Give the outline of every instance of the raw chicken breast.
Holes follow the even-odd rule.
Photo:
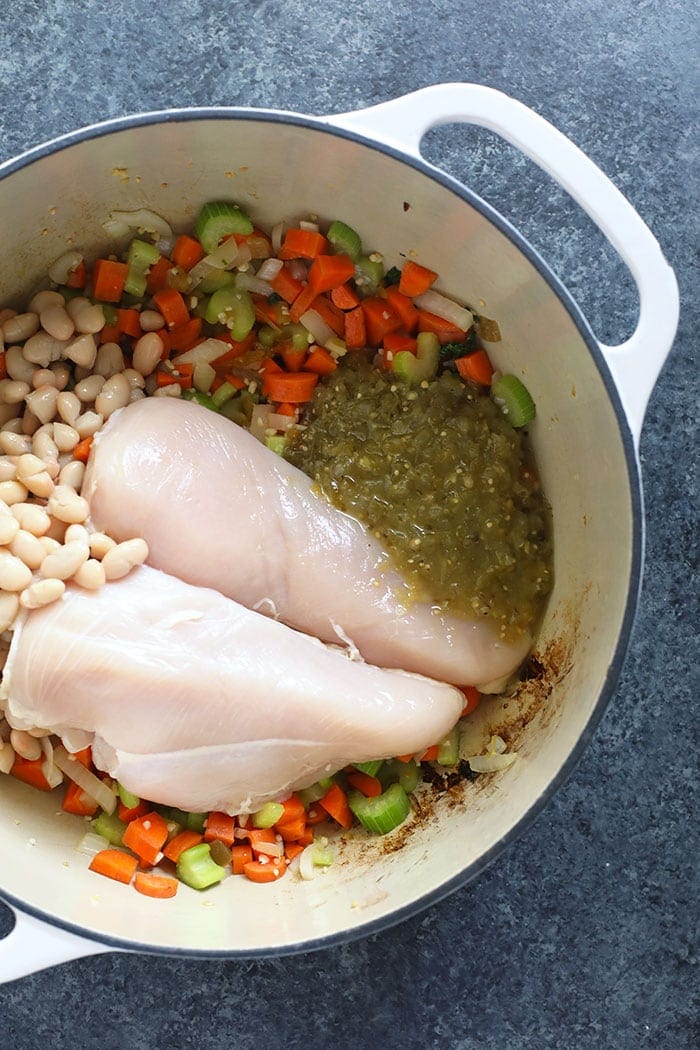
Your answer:
[[[500,641],[490,625],[438,615],[426,604],[410,603],[408,587],[390,566],[387,553],[358,521],[334,508],[324,497],[314,494],[311,480],[234,423],[196,404],[168,399],[146,399],[115,414],[95,440],[82,492],[90,501],[93,524],[119,540],[141,535],[149,542],[150,564],[196,585],[212,587],[248,607],[280,618],[283,622],[328,642],[349,641],[372,664],[406,669],[460,685],[472,684],[496,692],[526,656],[532,640],[527,636],[512,644]]]
[[[345,650],[329,646],[248,609],[212,590],[192,586],[152,568],[143,567],[94,593],[71,587],[61,601],[30,613],[15,633],[3,681],[3,692],[8,698],[8,718],[15,727],[44,726],[69,740],[76,730],[91,734],[95,762],[140,797],[192,811],[223,810],[231,813],[255,810],[266,800],[283,797],[352,762],[421,751],[444,737],[460,716],[464,696],[454,688],[419,676],[351,660]]]

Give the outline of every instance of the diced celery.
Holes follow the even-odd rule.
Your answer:
[[[418,765],[413,759],[408,762],[402,762],[397,759],[385,762],[379,773],[379,778],[383,786],[387,786],[393,783],[399,783],[407,793],[413,792],[417,786],[420,779],[420,771]]]
[[[437,764],[444,766],[456,766],[459,760],[459,731],[456,725],[445,738],[441,742],[438,749]]]
[[[330,849],[320,844],[314,843],[312,854],[313,864],[319,867],[327,867],[332,865],[334,861],[334,855]]]
[[[128,791],[124,786],[117,782],[117,788],[119,796],[124,806],[128,809],[133,809],[137,807],[141,800],[138,796]]]
[[[306,809],[324,797],[327,792],[328,788],[317,783],[307,788],[301,789],[296,792]]]
[[[235,397],[238,393],[237,388],[232,384],[228,382],[224,382],[217,389],[211,397],[215,407],[218,409],[228,401]]]
[[[115,306],[102,302],[98,303],[102,308],[106,326],[111,327],[117,324],[117,312]]]
[[[178,877],[185,883],[195,889],[202,890],[221,881],[227,873],[225,868],[215,863],[212,858],[209,844],[203,842],[184,850],[178,859],[176,869]]]
[[[271,828],[284,814],[284,807],[281,803],[267,802],[257,811],[252,814],[251,821],[254,828],[261,829]]]
[[[246,337],[252,329],[255,322],[255,308],[249,293],[235,288],[235,286],[227,286],[212,294],[205,313],[205,319],[211,324],[222,323],[228,327],[234,340],[240,341]]]
[[[235,278],[233,273],[223,270],[216,270],[201,280],[197,286],[197,293],[202,292],[206,294],[211,294],[225,287],[234,285]]]
[[[258,329],[257,336],[257,342],[266,349],[271,349],[277,340],[279,334],[270,325],[263,325]]]
[[[362,246],[359,234],[352,228],[340,220],[335,220],[330,225],[327,234],[327,238],[336,252],[348,254],[355,261],[360,254]]]
[[[274,434],[265,436],[265,446],[276,454],[279,455],[283,455],[287,442],[286,435]]]
[[[535,404],[529,392],[522,382],[514,374],[504,374],[494,381],[491,387],[491,396],[493,400],[500,408],[512,426],[517,428],[524,426],[533,420],[536,414]]]
[[[356,280],[358,287],[364,292],[371,294],[377,291],[384,277],[384,263],[379,259],[375,260],[368,256],[359,256],[355,261]]]
[[[182,390],[182,397],[187,400],[193,401],[202,406],[218,412],[218,407],[212,396],[209,394],[198,391],[194,389]]]
[[[379,771],[384,764],[383,760],[375,760],[361,763],[354,763],[356,769],[371,776],[376,776]]]
[[[410,812],[410,804],[407,793],[399,783],[392,785],[378,797],[368,798],[357,791],[348,792],[348,802],[350,809],[363,826],[368,830],[377,834],[386,834],[402,824]]]
[[[419,334],[417,338],[417,351],[415,355],[409,351],[400,351],[394,354],[392,362],[392,368],[395,374],[412,385],[417,385],[423,381],[431,380],[435,377],[439,363],[440,345],[438,338],[434,333],[425,332]]]
[[[124,287],[125,292],[139,298],[145,295],[148,271],[160,259],[160,253],[154,245],[136,238],[131,243],[127,252],[126,260],[129,269]]]
[[[122,845],[123,834],[126,829],[127,825],[117,817],[116,813],[108,814],[102,810],[92,821],[91,824],[96,833],[106,839],[113,845]]]
[[[195,231],[206,253],[211,253],[223,238],[233,234],[248,235],[253,232],[253,225],[250,219],[238,206],[231,202],[222,201],[206,203],[202,208],[195,223]]]
[[[185,827],[189,830],[203,833],[205,828],[205,822],[208,815],[206,812],[188,812],[184,814],[185,816]]]

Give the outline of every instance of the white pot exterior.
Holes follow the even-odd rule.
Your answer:
[[[310,119],[252,111],[174,113],[112,124],[70,137],[0,168],[0,212],[3,230],[0,281],[4,300],[22,299],[69,243],[90,253],[107,246],[102,224],[111,210],[151,206],[181,229],[190,226],[202,202],[223,198],[236,199],[262,227],[315,214],[323,220],[341,218],[357,229],[366,245],[382,250],[389,265],[410,254],[440,273],[440,288],[499,323],[503,341],[488,346],[497,367],[521,375],[536,400],[539,414],[531,432],[544,487],[554,511],[555,588],[535,651],[546,670],[543,682],[526,684],[518,698],[482,705],[483,732],[509,724],[520,758],[507,772],[465,787],[463,806],[444,798],[431,806],[431,818],[401,837],[401,848],[389,851],[386,842],[354,834],[328,873],[307,884],[292,876],[264,888],[236,878],[203,895],[183,887],[174,900],[156,902],[87,871],[87,860],[73,849],[83,831],[77,818],[58,812],[57,802],[7,777],[0,778],[0,891],[21,908],[107,944],[144,950],[219,953],[283,953],[344,939],[394,922],[472,877],[533,814],[567,773],[590,736],[618,675],[631,627],[642,565],[642,510],[634,447],[647,397],[675,331],[674,321],[639,398],[622,391],[636,431],[630,430],[603,354],[568,296],[508,225],[462,188],[415,159],[417,147],[403,140],[403,153],[383,148]],[[63,934],[63,950],[40,940],[42,925],[31,921],[5,941],[6,977],[104,947]],[[371,131],[372,118],[359,113],[353,126]],[[352,129],[352,115],[337,122]]]

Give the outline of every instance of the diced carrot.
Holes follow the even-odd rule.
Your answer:
[[[466,331],[457,327],[450,322],[439,316],[424,310],[419,310],[419,321],[418,328],[420,332],[433,332],[438,338],[441,344],[452,342],[459,342],[463,341],[466,335]]]
[[[100,330],[99,339],[101,345],[110,342],[118,342],[121,334],[121,331],[118,325],[106,325]]]
[[[203,841],[203,836],[197,832],[190,830],[184,830],[175,836],[164,846],[163,850],[164,856],[176,864],[182,852],[187,849],[199,844]]]
[[[281,803],[284,809],[283,815],[277,823],[277,824],[300,818],[305,818],[305,807],[298,795],[293,794]]]
[[[99,807],[96,801],[86,793],[79,785],[72,781],[69,781],[62,802],[62,810],[69,813],[82,816],[93,816],[97,811]]]
[[[306,819],[304,813],[299,817],[278,822],[275,826],[279,834],[285,842],[298,840],[303,835],[306,830]]]
[[[193,366],[182,365],[177,367],[180,374],[176,375],[170,371],[160,371],[156,373],[156,380],[158,388],[166,387],[175,384],[179,385],[182,389],[190,389],[192,386],[192,372]]]
[[[309,282],[316,290],[317,294],[330,291],[344,284],[355,275],[355,264],[347,254],[327,255],[322,254],[315,257],[310,268],[308,278]]]
[[[285,855],[288,861],[291,861],[302,852],[305,847],[297,842],[290,842],[285,844]]]
[[[408,351],[415,354],[417,351],[417,340],[411,336],[401,333],[395,332],[386,334],[383,340],[383,345],[385,350],[389,350],[393,353],[397,353],[403,351]]]
[[[206,818],[204,836],[205,842],[211,842],[218,839],[230,848],[234,842],[235,818],[219,811],[211,811]]]
[[[254,852],[258,846],[267,843],[269,844],[277,842],[275,832],[270,828],[257,829],[252,827],[245,829],[247,837]]]
[[[398,288],[401,293],[411,298],[421,295],[429,289],[438,277],[437,273],[411,260],[406,260],[403,266]]]
[[[199,241],[187,235],[183,234],[176,239],[172,252],[172,262],[186,271],[188,271],[202,259],[205,253]]]
[[[0,355],[0,380],[5,379],[7,375],[6,352],[3,351]]]
[[[330,374],[337,369],[337,362],[329,352],[325,348],[314,346],[309,353],[304,366],[307,371],[314,372],[321,376]]]
[[[72,754],[73,758],[86,768],[91,768],[92,764],[92,754],[91,747],[88,746]]]
[[[169,346],[170,352],[174,351],[183,352],[190,349],[196,344],[200,337],[202,326],[202,319],[199,317],[192,317],[184,324],[179,327],[172,329],[168,334]]]
[[[365,315],[361,305],[345,314],[345,340],[346,344],[349,349],[361,349],[367,347],[367,337],[366,330]]]
[[[347,797],[340,785],[334,783],[323,798],[319,801],[319,805],[323,807],[330,816],[345,829],[351,828],[353,817],[347,801]]]
[[[92,272],[93,292],[95,299],[110,303],[119,302],[122,296],[129,269],[127,264],[108,259],[98,259],[94,264]]]
[[[244,873],[244,865],[253,861],[253,853],[251,847],[246,845],[234,845],[232,849],[232,871],[234,875],[239,875]]]
[[[402,325],[401,319],[385,298],[371,297],[362,301],[361,307],[364,313],[366,326],[368,344],[373,347],[379,347],[386,335],[399,329]]]
[[[164,288],[153,295],[157,308],[165,320],[168,331],[186,324],[190,319],[189,311],[181,293],[175,288]]]
[[[284,240],[277,257],[286,260],[298,258],[314,259],[328,250],[328,243],[325,237],[319,233],[298,228],[291,228],[286,231]]]
[[[439,752],[439,745],[433,745],[427,749],[420,759],[421,762],[431,762],[436,760],[438,756]]]
[[[162,346],[161,361],[164,361],[168,359],[170,355],[170,347],[169,334],[166,328],[162,328],[155,333],[161,341]]]
[[[287,266],[283,266],[277,275],[269,282],[275,293],[289,304],[293,303],[304,287],[302,283],[291,275]]]
[[[256,860],[248,862],[243,865],[243,874],[250,880],[257,883],[267,883],[275,881],[283,876],[286,870],[286,864],[284,858],[272,858],[266,863]]]
[[[149,810],[149,804],[144,801],[140,801],[136,807],[128,807],[118,798],[117,807],[117,814],[121,822],[128,823],[145,815]]]
[[[306,831],[296,840],[302,847],[309,845],[314,841],[314,831],[313,827],[307,827]]]
[[[140,316],[137,310],[129,308],[130,309],[117,309],[117,327],[120,333],[127,335],[133,338],[139,338],[142,333],[140,322]]]
[[[310,401],[319,378],[316,373],[302,371],[294,373],[268,373],[265,377],[263,391],[267,386],[267,391],[272,401],[300,404]]]
[[[412,753],[407,755],[396,756],[397,760],[403,763],[407,763],[411,761],[414,757]]]
[[[48,781],[45,774],[45,757],[43,754],[40,758],[33,760],[26,760],[17,755],[10,771],[14,777],[40,790],[47,791],[52,790],[52,786]]]
[[[254,305],[256,320],[261,323],[269,325],[278,330],[283,322],[280,316],[280,304],[268,302],[265,296],[257,294],[252,294],[251,297]]]
[[[151,295],[164,289],[167,288],[167,277],[169,272],[173,267],[173,262],[165,256],[161,256],[156,263],[152,265],[147,276],[147,290]]]
[[[80,260],[82,261],[69,273],[65,283],[67,287],[80,289],[84,288],[87,282],[87,268],[84,260]]]
[[[73,458],[87,464],[91,446],[94,438],[90,436],[81,440],[75,447],[73,451]]]
[[[223,376],[223,381],[228,383],[237,390],[242,390],[247,386],[246,381],[242,377],[229,373],[228,373]]]
[[[324,295],[320,295],[311,303],[311,309],[316,311],[334,332],[338,336],[342,338],[345,334],[345,322],[346,314],[341,310],[334,306],[328,297]]]
[[[308,808],[306,815],[307,826],[314,826],[328,819],[328,814],[324,808],[318,803],[314,803]]]
[[[490,385],[494,371],[486,350],[482,349],[456,360],[455,364],[458,372],[463,379],[486,386]]]
[[[260,366],[259,371],[263,378],[262,389],[263,396],[269,397],[270,393],[269,387],[269,383],[272,377],[283,372],[282,368],[271,358],[265,358]]]
[[[392,308],[401,319],[403,328],[410,333],[414,332],[418,326],[419,316],[418,310],[414,305],[410,298],[402,294],[396,286],[390,286],[386,291],[386,298]]]
[[[307,349],[295,349],[291,341],[281,345],[276,348],[284,363],[286,370],[290,372],[300,372],[304,366],[307,356]],[[312,372],[316,369],[310,369]]]
[[[331,300],[336,307],[345,311],[356,308],[360,302],[359,296],[351,284],[347,282],[331,290]]]
[[[301,287],[301,290],[292,303],[290,309],[290,317],[293,322],[297,323],[302,315],[310,308],[316,297],[316,290],[309,284]]]
[[[134,888],[142,894],[153,898],[166,899],[174,897],[177,893],[179,884],[177,879],[167,876],[158,875],[144,872],[136,872],[134,879]]]
[[[118,849],[105,849],[94,855],[89,865],[89,869],[97,873],[108,877],[125,884],[130,884],[138,865],[138,859]]]
[[[463,717],[469,714],[477,708],[481,700],[482,694],[473,686],[461,687],[465,697],[465,705],[462,712],[462,717]]]
[[[278,405],[276,409],[276,414],[296,418],[297,410],[295,406],[285,402]]]
[[[367,797],[376,797],[382,794],[382,786],[379,779],[366,773],[360,771],[356,771],[348,774],[348,783]]]
[[[153,865],[158,862],[160,853],[168,837],[168,825],[162,816],[155,811],[151,811],[129,822],[124,832],[122,840],[124,846],[132,850],[143,862]]]
[[[212,367],[218,372],[223,370],[227,370],[232,363],[238,358],[242,356],[254,347],[256,340],[256,334],[254,329],[243,340],[239,341],[232,340],[228,334],[221,340],[230,347],[222,355],[211,362]]]

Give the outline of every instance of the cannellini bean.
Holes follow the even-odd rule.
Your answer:
[[[15,752],[23,758],[30,761],[34,761],[41,757],[42,751],[41,743],[24,730],[12,729],[10,736],[10,743]]]
[[[165,326],[165,321],[162,315],[158,311],[146,309],[140,313],[140,324],[143,332],[155,332],[161,329]]]
[[[145,392],[141,389],[135,387],[131,389],[129,401],[132,403],[139,400],[144,399],[146,396]]]
[[[27,406],[22,416],[21,423],[21,429],[23,434],[31,436],[39,429],[43,422],[34,414],[29,406]]]
[[[87,529],[83,525],[77,524],[70,524],[66,530],[65,535],[65,542],[81,542],[87,545],[89,545],[90,536]]]
[[[87,545],[79,542],[72,542],[64,545],[53,553],[46,556],[40,567],[40,573],[43,578],[51,578],[63,580],[69,579],[89,557],[89,549]]]
[[[10,407],[15,411],[15,416],[4,424],[2,428],[4,432],[10,432],[23,435],[23,417],[17,414],[24,406],[19,405],[15,406],[5,406]]]
[[[25,360],[43,368],[48,368],[49,364],[61,358],[65,354],[68,344],[58,340],[52,335],[45,331],[39,331],[24,343],[23,354]]]
[[[46,385],[28,394],[26,398],[26,403],[34,415],[43,423],[50,423],[55,417],[57,409],[57,400],[58,392],[54,386]]]
[[[4,504],[0,504],[0,544],[5,545],[10,544],[19,531],[20,527],[19,523],[10,510]]]
[[[38,292],[29,302],[29,309],[39,314],[48,307],[53,305],[64,306],[65,302],[64,297],[58,291],[46,289]]]
[[[95,362],[97,354],[97,350],[93,334],[87,333],[80,335],[67,344],[65,351],[65,357],[71,360],[76,364],[85,368],[92,368]]]
[[[11,481],[16,479],[16,454],[12,455],[6,455],[0,456],[0,482]],[[3,436],[11,432],[3,431],[0,434]]]
[[[64,362],[60,361],[51,363],[50,368],[55,377],[55,385],[59,391],[63,391],[68,384],[70,377],[70,369]]]
[[[9,774],[15,762],[16,758],[14,750],[8,741],[0,744],[0,772],[7,774]]]
[[[62,579],[52,578],[47,578],[33,583],[22,592],[20,602],[23,607],[29,609],[35,609],[43,607],[59,599],[65,593],[65,584]]]
[[[29,585],[32,579],[32,573],[28,566],[20,559],[5,549],[0,549],[0,590],[14,592],[20,591]]]
[[[62,544],[56,539],[47,535],[40,538],[46,555],[54,553],[61,548]]]
[[[35,334],[39,328],[39,316],[34,311],[18,314],[4,322],[2,326],[2,332],[6,343],[14,343],[23,342]]]
[[[159,336],[153,331],[141,336],[137,341],[134,347],[133,360],[133,368],[144,376],[150,375],[155,369],[160,361],[163,351],[163,345]]]
[[[65,285],[71,273],[83,262],[83,258],[82,254],[75,250],[68,250],[59,257],[48,269],[48,276],[55,284]]]
[[[69,524],[81,524],[87,519],[89,512],[89,506],[87,500],[77,494],[74,489],[64,484],[59,484],[54,490],[48,501],[47,509],[49,514],[60,521]]]
[[[48,471],[43,471],[25,479],[24,483],[29,492],[38,497],[44,499],[48,499],[51,495],[54,489],[54,482]]]
[[[40,321],[42,326],[50,335],[59,340],[67,340],[72,336],[75,330],[75,326],[73,321],[65,309],[65,305],[53,305],[45,308],[40,314]]]
[[[105,381],[104,377],[94,374],[77,382],[74,389],[74,395],[83,403],[94,402],[103,386]],[[75,419],[67,421],[74,425]]]
[[[89,539],[90,553],[93,558],[102,559],[111,550],[117,545],[115,540],[101,532],[91,533]]]
[[[27,489],[24,485],[17,481],[5,481],[0,484],[0,499],[9,506],[26,501],[28,493]]]
[[[18,404],[24,401],[26,397],[30,392],[30,388],[27,382],[11,380],[4,385],[2,393],[4,403],[9,404]]]
[[[44,468],[48,470],[54,477],[51,467],[57,464],[59,449],[53,438],[55,424],[42,426],[34,435],[32,441],[32,449],[35,455],[44,461]]]
[[[61,469],[58,480],[61,485],[69,487],[75,490],[81,489],[86,468],[85,464],[78,460],[73,460]]]
[[[156,389],[153,396],[168,397],[180,397],[182,392],[179,384],[173,383],[160,388]]]
[[[0,633],[9,629],[12,625],[19,610],[19,596],[14,593],[6,592],[0,594]]]
[[[22,351],[22,347],[12,346],[6,352],[5,362],[8,374],[12,380],[23,382],[30,384],[35,370],[35,365],[25,359]]]
[[[63,391],[57,395],[57,410],[59,415],[64,422],[72,426],[74,424],[81,412],[81,403],[77,395],[72,392]]]
[[[106,580],[105,571],[100,561],[93,559],[87,559],[76,572],[73,577],[74,582],[80,586],[88,590],[96,590],[105,584]]]
[[[0,311],[0,326],[2,326],[6,320],[16,315],[18,312],[10,308],[5,308]]]
[[[37,368],[33,374],[32,379],[32,386],[35,390],[42,386],[48,385],[57,387],[57,379],[55,373],[49,368]]]
[[[94,363],[94,372],[108,379],[123,371],[124,367],[124,360],[122,351],[119,345],[113,342],[108,342],[101,345],[97,353]]]
[[[28,478],[46,469],[45,464],[39,457],[30,453],[20,455],[17,464],[17,478],[23,482]]]
[[[54,423],[54,441],[59,452],[69,452],[73,450],[80,440],[78,433],[73,427],[65,423],[57,423]]]
[[[144,562],[148,555],[148,547],[145,541],[139,537],[118,544],[104,555],[101,563],[105,573],[105,577],[108,581],[120,579],[128,574],[131,570]]]
[[[51,519],[45,510],[37,504],[27,503],[17,503],[11,509],[11,513],[17,522],[20,528],[29,532],[38,537],[44,536],[49,530],[51,523]]]
[[[78,418],[75,423],[75,427],[81,439],[94,435],[100,428],[104,422],[104,418],[102,414],[91,411],[87,411]]]
[[[73,321],[78,332],[93,335],[102,330],[105,325],[104,311],[101,305],[91,303],[82,297],[78,297],[67,304],[67,311]],[[72,309],[71,304],[75,304]]]
[[[145,382],[143,375],[133,367],[129,369],[125,369],[122,374],[129,384],[130,388],[142,390],[144,388]]]
[[[39,568],[45,557],[45,552],[41,540],[29,532],[20,529],[15,536],[9,547],[11,553],[22,560],[30,569],[35,570]]]
[[[107,380],[95,401],[95,410],[107,419],[115,411],[126,406],[129,402],[131,390],[128,380],[121,373],[117,373]]]
[[[32,446],[32,440],[27,436],[14,433],[10,431],[2,431],[0,434],[0,448],[5,453],[9,455],[21,455],[24,453],[29,452]]]

